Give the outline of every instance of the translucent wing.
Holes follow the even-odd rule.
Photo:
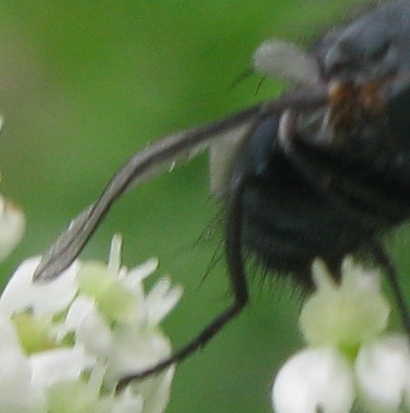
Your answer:
[[[325,103],[327,94],[322,88],[316,88],[314,93],[310,91],[287,94],[275,101],[260,104],[221,120],[202,127],[191,129],[166,136],[137,153],[113,176],[96,202],[89,206],[72,221],[68,229],[64,232],[44,255],[34,275],[34,280],[49,280],[58,276],[63,270],[67,268],[81,251],[110,208],[113,203],[131,188],[165,171],[170,170],[178,163],[190,160],[219,140],[230,139],[235,135],[233,131],[238,128],[242,134],[251,129],[253,124],[275,112],[280,111],[288,107],[303,108],[321,105]],[[244,127],[249,124],[249,128]]]

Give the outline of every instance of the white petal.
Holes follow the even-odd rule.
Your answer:
[[[128,271],[127,278],[131,283],[131,284],[135,283],[139,283],[149,276],[150,275],[157,269],[159,260],[156,258],[150,258],[145,262],[136,267],[132,268]]]
[[[44,411],[45,396],[36,386],[32,386],[31,381],[31,369],[28,358],[24,354],[19,346],[16,333],[11,323],[7,320],[0,318],[0,412],[40,412]]]
[[[273,385],[272,398],[275,413],[316,413],[320,411],[324,413],[347,413],[351,409],[354,399],[354,384],[352,372],[348,363],[340,353],[331,348],[307,349],[298,353],[286,362],[278,374]]]
[[[0,261],[2,261],[11,253],[22,238],[25,230],[25,217],[23,213],[16,205],[0,196]]]
[[[129,389],[127,389],[120,394],[115,402],[115,404],[112,409],[112,413],[138,413],[142,412],[143,404],[143,400],[141,395],[134,396],[130,393]]]
[[[365,398],[372,406],[397,410],[403,402],[403,396],[409,392],[410,378],[410,350],[407,336],[390,336],[381,339],[375,340],[369,344],[362,347],[357,357],[355,364],[355,372],[357,377],[358,385]]]
[[[119,234],[115,234],[112,239],[111,244],[109,258],[108,266],[108,270],[116,274],[120,272],[121,259],[122,239],[121,235]]]
[[[160,413],[164,412],[169,402],[172,381],[174,374],[175,368],[173,366],[164,372],[144,381],[139,387],[144,399],[144,404],[142,413]],[[134,384],[138,387],[138,383]]]
[[[117,326],[114,330],[114,335],[112,347],[113,351],[107,363],[108,367],[107,376],[110,376],[108,381],[116,381],[123,376],[140,371],[152,366],[170,354],[171,347],[168,339],[158,332],[141,332],[129,325],[124,326]]]
[[[146,302],[148,314],[148,324],[152,326],[159,324],[162,320],[175,306],[181,298],[183,290],[180,286],[171,287],[171,281],[169,277],[163,277],[155,284],[146,297]]]
[[[10,347],[19,348],[19,342],[16,331],[13,325],[9,319],[4,317],[0,314],[0,357],[5,348]]]
[[[64,324],[66,331],[63,333],[66,334],[69,332],[75,332],[80,324],[84,322],[84,320],[90,312],[94,311],[95,307],[95,301],[91,298],[84,296],[79,296],[73,301],[69,308]]]
[[[34,354],[30,359],[30,363],[32,368],[32,379],[35,384],[41,387],[46,387],[52,385],[57,382],[65,380],[74,380],[78,379],[81,373],[92,366],[94,361],[90,357],[86,355],[83,349],[78,346],[73,348],[61,348]]]
[[[32,383],[31,378],[31,369],[28,359],[17,349],[8,349],[8,352],[3,348],[1,349],[0,366],[0,412],[43,412],[45,405],[45,394],[40,388]]]
[[[13,388],[13,391],[17,389],[22,390],[28,385],[31,377],[31,371],[29,363],[19,346],[14,330],[11,325],[8,325],[3,319],[0,325],[0,334],[1,338],[0,351],[0,393],[7,392]]]
[[[99,357],[105,357],[110,353],[113,339],[111,330],[109,326],[97,309],[94,302],[86,297],[78,297],[73,303],[67,315],[67,323],[73,327],[73,331],[75,331],[77,342],[85,346],[86,350]]]
[[[7,316],[12,316],[13,314],[30,310],[36,315],[52,315],[66,308],[77,292],[77,286],[75,281],[75,277],[78,271],[78,265],[75,263],[72,265],[57,278],[48,283],[33,283],[32,276],[41,259],[39,256],[25,261],[19,266],[6,286],[0,299],[0,313]]]

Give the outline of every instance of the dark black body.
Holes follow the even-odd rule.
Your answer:
[[[292,139],[292,151],[285,151],[278,138],[280,113],[274,114],[258,126],[242,152],[235,167],[233,183],[242,175],[253,176],[244,193],[243,241],[269,269],[290,274],[302,285],[311,286],[310,267],[314,258],[322,257],[337,276],[341,261],[347,255],[366,250],[370,241],[382,233],[406,220],[410,215],[410,89],[406,84],[389,88],[382,113],[375,115],[364,112],[340,133],[339,144],[331,145],[317,138],[316,131],[295,130]],[[410,77],[410,1],[397,1],[381,7],[343,29],[335,29],[318,42],[312,52],[318,60],[324,81],[337,80],[361,85],[385,77]]]
[[[243,242],[255,253],[262,264],[277,274],[290,275],[301,285],[311,287],[311,279],[310,270],[313,259],[321,256],[336,273],[342,259],[349,253],[355,252],[360,248],[365,246],[366,242],[374,233],[374,228],[369,228],[354,219],[350,219],[348,211],[339,208],[321,191],[312,187],[284,154],[277,141],[277,128],[278,118],[267,120],[250,140],[237,165],[236,174],[252,173],[256,178],[246,189],[243,201],[244,205]]]

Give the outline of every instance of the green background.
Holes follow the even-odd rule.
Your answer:
[[[23,257],[42,253],[80,210],[95,199],[110,176],[129,156],[148,142],[168,133],[207,122],[276,95],[281,87],[267,79],[255,97],[260,77],[254,76],[230,88],[235,79],[249,67],[252,53],[261,42],[274,36],[306,43],[324,31],[345,11],[347,2],[319,0],[226,0],[74,1],[68,2],[45,0],[22,2],[0,0],[0,109],[7,121],[0,142],[0,158],[2,174],[2,192],[22,206],[27,214],[28,225],[25,240],[2,269],[4,280]],[[223,260],[203,279],[221,236],[211,224],[220,208],[209,198],[206,155],[127,195],[118,203],[81,256],[106,259],[111,234],[118,231],[124,235],[124,263],[130,267],[155,254],[161,259],[161,273],[171,272],[174,281],[183,284],[186,292],[182,303],[166,322],[166,329],[176,345],[184,343],[229,301]],[[209,345],[180,366],[177,371],[169,412],[270,412],[270,387],[274,373],[285,359],[302,344],[295,328],[300,297],[289,289],[257,278],[252,284],[251,305]],[[409,259],[395,250],[395,255],[404,267]],[[405,251],[406,244],[405,240],[396,243]],[[197,241],[202,233],[205,240]]]

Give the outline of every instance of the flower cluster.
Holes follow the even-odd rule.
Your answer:
[[[7,285],[0,299],[0,411],[29,413],[33,412],[158,413],[163,412],[168,402],[170,387],[174,372],[172,368],[141,381],[132,382],[118,394],[114,391],[118,380],[126,375],[146,369],[171,354],[170,340],[160,331],[159,324],[180,299],[182,292],[181,287],[171,287],[169,278],[161,278],[148,293],[144,293],[143,280],[156,269],[157,260],[151,260],[140,266],[129,270],[120,266],[121,239],[117,236],[113,239],[108,266],[98,262],[76,262],[55,280],[49,283],[33,283],[32,275],[41,257],[28,259],[19,266]]]
[[[122,378],[148,369],[171,354],[170,341],[160,330],[159,324],[178,302],[182,294],[181,287],[172,287],[169,278],[161,278],[147,294],[142,283],[157,268],[157,260],[151,260],[129,271],[121,265],[121,238],[115,235],[112,242],[108,265],[98,262],[75,262],[56,279],[49,283],[33,282],[32,276],[42,257],[31,258],[22,263],[8,282],[0,298],[0,413],[162,413],[168,404],[174,367],[142,380],[133,381],[118,393],[115,388]],[[408,336],[386,334],[391,306],[381,292],[379,272],[367,270],[347,258],[343,264],[341,282],[337,284],[320,261],[315,262],[312,269],[313,279],[317,289],[304,304],[300,317],[300,326],[307,346],[288,360],[277,375],[272,390],[272,401],[276,413],[349,413],[357,401],[369,411],[390,413],[410,410],[410,348]],[[21,239],[25,224],[24,215],[15,205],[0,196],[0,261],[6,257]]]
[[[277,375],[273,386],[272,399],[275,413],[348,413],[356,402],[369,411],[386,412],[397,412],[401,409],[410,410],[410,350],[408,337],[404,335],[390,335],[385,332],[388,322],[390,306],[381,292],[379,272],[372,270],[366,270],[348,258],[343,263],[341,284],[336,284],[322,263],[318,261],[313,264],[313,276],[317,289],[304,304],[300,318],[300,325],[307,347],[296,354],[287,361]]]

